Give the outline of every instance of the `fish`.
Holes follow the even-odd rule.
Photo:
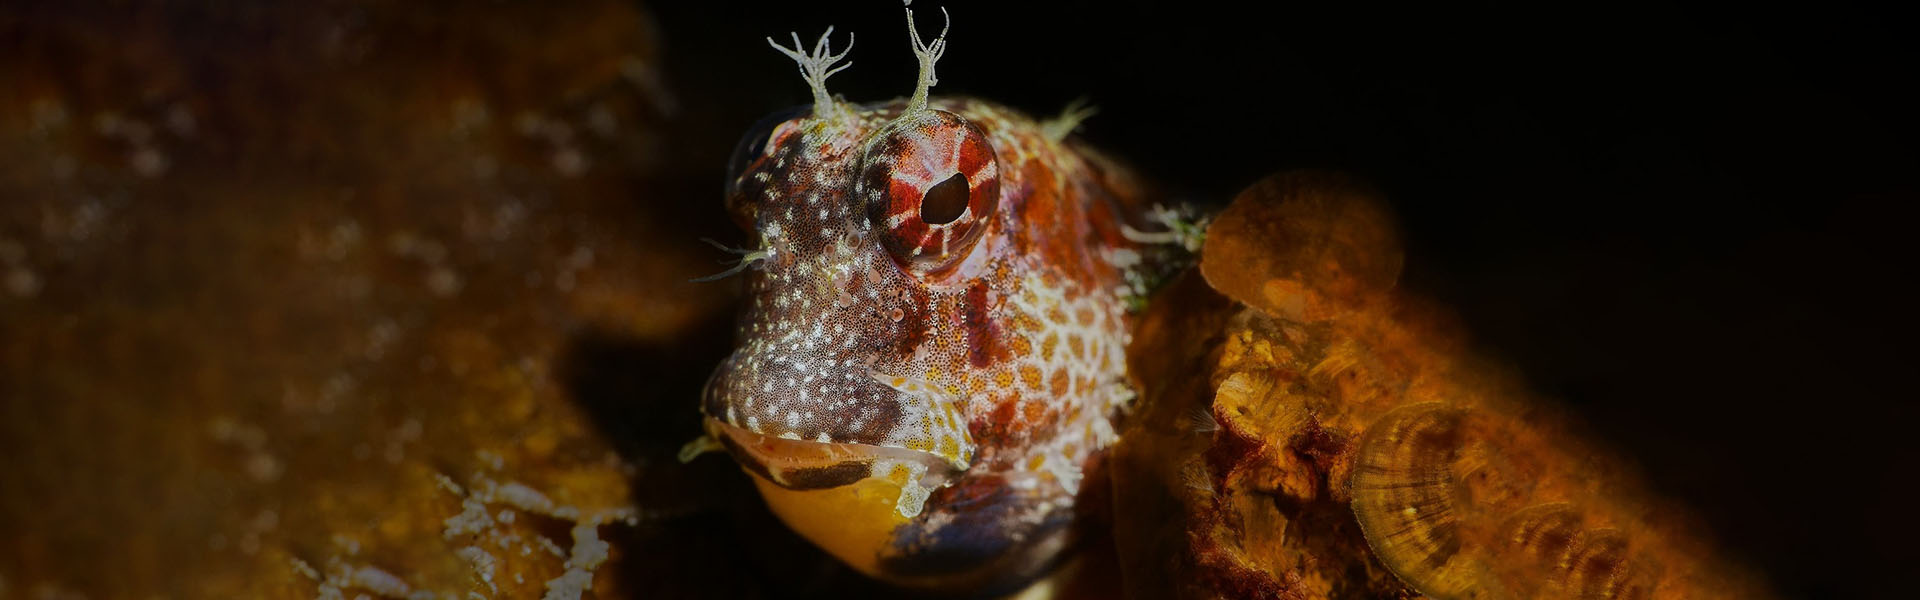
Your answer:
[[[906,587],[968,592],[1013,589],[1046,573],[1074,548],[1083,492],[1105,484],[1094,478],[1134,395],[1124,364],[1132,316],[1154,277],[1189,247],[1164,196],[1122,164],[1071,135],[1091,111],[1075,105],[1058,118],[1041,120],[988,100],[931,96],[948,29],[925,42],[906,13],[920,77],[911,97],[859,105],[827,93],[826,78],[848,67],[852,41],[836,55],[829,28],[809,50],[794,33],[792,48],[767,41],[795,61],[814,98],[812,104],[773,114],[746,133],[730,160],[724,207],[751,240],[735,266],[719,276],[743,275],[746,297],[732,353],[712,372],[700,400],[705,432],[682,457],[723,449],[746,471],[773,512],[791,528],[859,572]]]

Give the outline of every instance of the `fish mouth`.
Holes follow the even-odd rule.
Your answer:
[[[789,490],[820,489],[849,484],[869,476],[887,476],[894,468],[905,467],[924,482],[943,482],[972,467],[975,449],[959,397],[931,382],[882,374],[867,365],[846,365],[858,359],[838,361],[854,370],[831,371],[822,376],[818,368],[835,360],[818,361],[813,372],[779,359],[755,358],[737,350],[711,373],[703,391],[702,412],[707,418],[708,437],[727,449],[744,467]],[[833,380],[833,384],[804,387],[816,377]],[[792,393],[796,379],[803,388]]]
[[[856,443],[807,441],[769,436],[727,423],[723,420],[709,416],[706,420],[706,427],[711,437],[719,441],[742,467],[784,488],[797,491],[833,488],[852,484],[871,477],[884,477],[895,468],[905,466],[916,472],[925,472],[919,478],[922,485],[936,489],[963,471],[938,455],[924,451]]]

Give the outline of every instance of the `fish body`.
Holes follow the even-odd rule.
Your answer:
[[[1125,377],[1130,269],[1140,266],[1142,251],[1123,231],[1145,201],[1143,187],[1121,167],[1040,122],[989,101],[936,97],[919,107],[906,100],[780,117],[743,140],[730,181],[726,206],[758,242],[736,349],[713,373],[702,400],[710,434],[752,473],[781,518],[856,568],[901,583],[964,588],[1032,576],[1069,545],[1068,531],[1086,475],[1115,439],[1115,422],[1132,396]]]

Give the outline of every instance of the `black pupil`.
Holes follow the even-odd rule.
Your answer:
[[[967,178],[956,172],[953,176],[927,189],[923,196],[920,209],[922,221],[930,225],[940,225],[950,223],[958,219],[967,207],[969,199],[969,188]]]

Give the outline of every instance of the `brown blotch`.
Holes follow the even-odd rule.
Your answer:
[[[986,411],[985,419],[975,419],[971,424],[970,430],[977,444],[983,446],[1004,445],[1017,438],[1027,428],[1018,422],[1020,402],[1017,394],[989,395],[988,402],[992,409]]]
[[[905,308],[894,307],[900,317],[896,322],[900,323],[899,333],[895,340],[895,350],[902,355],[911,355],[929,338],[935,324],[929,317],[930,310],[926,300],[912,298],[903,294]]]
[[[1637,594],[1622,594],[1632,588],[1631,570],[1626,539],[1617,530],[1600,530],[1587,533],[1565,563],[1566,567],[1565,579],[1567,590],[1583,598],[1612,598],[1633,597]]]
[[[989,314],[990,304],[987,298],[989,290],[986,281],[975,281],[966,290],[965,301],[961,303],[961,326],[966,335],[968,350],[968,361],[976,369],[985,368],[994,363],[1003,361],[1008,353],[1002,332],[991,319]]]
[[[1055,397],[1065,397],[1068,393],[1070,377],[1064,368],[1057,368],[1053,372],[1050,379],[1050,389]]]
[[[1034,424],[1040,423],[1045,418],[1046,406],[1041,401],[1030,401],[1024,403],[1022,409],[1023,415],[1027,423]]]

